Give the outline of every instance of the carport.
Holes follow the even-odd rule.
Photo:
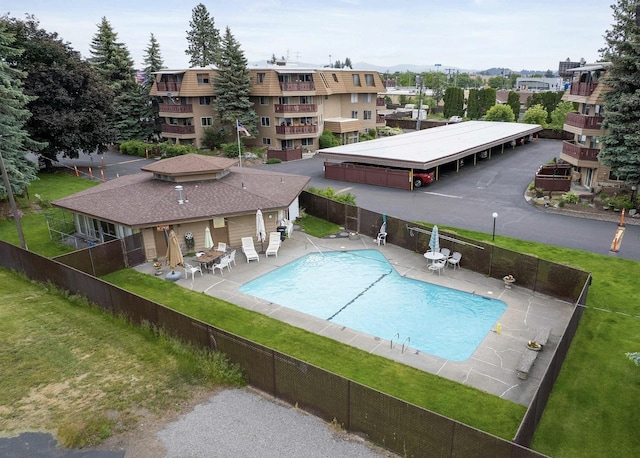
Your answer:
[[[407,189],[413,189],[413,171],[435,170],[435,178],[439,178],[439,167],[454,162],[458,171],[461,159],[473,156],[474,166],[479,154],[490,159],[492,151],[498,150],[502,153],[509,148],[513,148],[530,140],[534,134],[542,130],[541,125],[503,122],[468,121],[428,129],[395,136],[379,138],[374,140],[319,150],[317,154],[325,159],[325,178],[364,183]],[[390,177],[397,174],[399,168],[406,171],[399,180],[385,177],[385,181],[368,177],[368,173],[350,174],[346,165],[342,163],[355,163],[370,166],[370,174],[379,177],[382,171],[388,170]]]

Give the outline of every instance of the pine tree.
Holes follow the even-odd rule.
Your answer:
[[[514,114],[516,122],[519,118],[520,110],[520,97],[518,93],[514,91],[510,91],[508,95],[507,103],[511,108]]]
[[[234,137],[236,132],[235,127],[236,120],[240,121],[249,132],[254,131],[257,124],[257,115],[252,108],[253,104],[250,100],[249,95],[251,87],[247,65],[247,60],[237,41],[227,26],[223,42],[221,57],[218,70],[214,79],[214,87],[216,95],[215,104],[215,109],[218,116],[223,125],[231,125]]]
[[[14,194],[23,194],[30,182],[36,179],[36,165],[26,157],[27,151],[37,151],[46,145],[34,141],[30,138],[25,128],[25,124],[31,115],[26,106],[33,98],[25,95],[21,79],[27,75],[10,65],[22,52],[14,47],[14,36],[8,32],[6,24],[0,20],[0,149],[11,189]],[[0,182],[0,196],[7,196],[3,178]]]
[[[615,23],[605,35],[606,47],[600,50],[603,57],[611,62],[608,74],[604,82],[611,89],[604,96],[605,104],[603,128],[608,132],[602,137],[602,149],[599,155],[599,160],[612,169],[613,173],[630,184],[640,183],[640,132],[637,127],[640,123],[640,73],[637,69],[640,65],[640,27],[637,22],[636,9],[640,2],[636,0],[618,0],[617,4],[612,6]]]
[[[145,93],[149,93],[153,85],[155,77],[153,73],[159,71],[164,67],[164,63],[161,54],[159,45],[152,32],[148,46],[145,50],[144,61],[145,67],[143,70],[143,81],[142,85],[144,89]],[[161,129],[161,120],[159,114],[159,97],[152,97],[148,108],[148,116],[153,126],[153,136],[159,136]]]
[[[206,6],[200,3],[192,11],[192,19],[190,23],[191,30],[187,32],[188,49],[184,52],[191,58],[189,62],[192,67],[205,67],[218,64],[221,52],[220,33],[218,29],[216,29],[214,19],[210,16]]]
[[[150,136],[153,129],[152,120],[148,118],[149,98],[143,87],[137,83],[133,61],[125,45],[117,41],[117,35],[107,20],[104,16],[98,27],[98,31],[92,40],[90,51],[93,57],[89,59],[93,67],[112,91],[114,95],[112,106],[113,115],[108,121],[111,129],[115,132],[117,143],[134,139],[144,140]]]

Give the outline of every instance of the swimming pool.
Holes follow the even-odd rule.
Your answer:
[[[356,250],[310,254],[245,284],[239,290],[244,293],[371,335],[401,343],[408,337],[412,348],[452,361],[463,361],[469,358],[506,308],[506,304],[502,301],[468,293],[400,276],[378,250]]]

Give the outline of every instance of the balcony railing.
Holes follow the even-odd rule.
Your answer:
[[[191,104],[177,105],[173,105],[165,103],[161,103],[159,106],[159,112],[170,113],[192,113],[193,109]]]
[[[377,98],[376,101],[376,106],[379,107],[386,107],[386,102],[384,98]]]
[[[157,84],[157,88],[159,92],[176,92],[180,91],[181,83],[175,82],[158,82]]]
[[[180,125],[162,124],[162,132],[166,133],[179,134],[195,134],[195,126],[189,125]]]
[[[575,82],[571,83],[570,90],[570,95],[588,96],[592,94],[597,84],[598,83],[585,83]]]
[[[583,147],[574,143],[564,141],[563,144],[562,153],[574,158],[578,160],[591,161],[598,161],[598,156],[600,150],[596,148],[589,148]]]
[[[376,116],[376,124],[386,124],[386,121],[385,116]]]
[[[317,111],[317,104],[275,104],[275,113],[310,113]]]
[[[604,117],[602,116],[589,116],[571,112],[572,113],[567,113],[566,124],[572,126],[584,129],[591,129],[600,130],[601,128]]]
[[[284,91],[314,91],[315,87],[313,82],[280,82],[280,89]]]
[[[303,125],[297,126],[293,126],[276,126],[276,133],[281,135],[294,134],[310,134],[318,132],[318,125]]]

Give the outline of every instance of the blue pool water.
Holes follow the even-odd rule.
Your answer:
[[[408,336],[412,348],[452,361],[462,361],[469,358],[506,308],[504,302],[400,276],[378,250],[358,250],[354,251],[319,253],[310,254],[242,286],[240,292],[260,298],[362,332],[388,340],[399,334],[394,340],[402,344]]]

